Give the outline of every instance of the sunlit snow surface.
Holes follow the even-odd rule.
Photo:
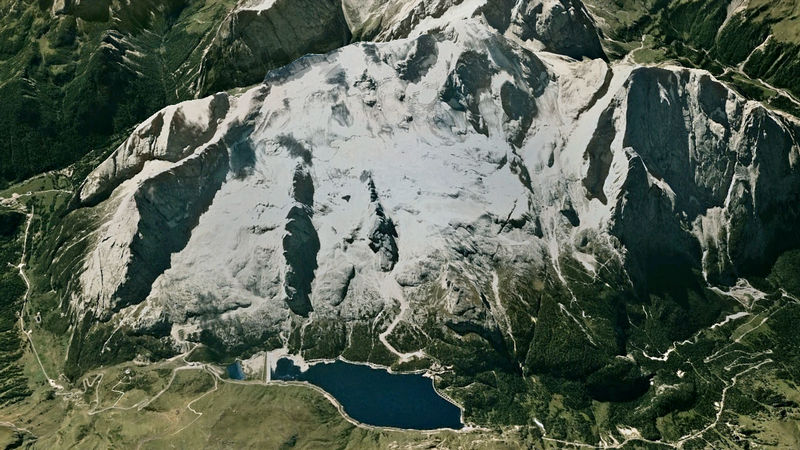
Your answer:
[[[407,38],[380,44],[356,43],[327,55],[310,55],[268,75],[265,83],[235,97],[224,94],[171,107],[140,126],[131,139],[90,175],[79,196],[87,203],[114,189],[102,206],[107,214],[81,276],[83,308],[110,309],[124,280],[138,276],[129,269],[137,257],[128,245],[136,239],[155,239],[137,229],[138,207],[134,197],[148,181],[223,150],[231,165],[223,182],[197,220],[184,247],[169,257],[169,268],[158,275],[144,301],[122,309],[122,318],[143,329],[164,320],[175,324],[171,331],[177,341],[211,324],[235,323],[246,330],[283,329],[291,315],[286,305],[288,263],[284,248],[289,212],[298,205],[293,185],[299,167],[312,176],[314,193],[309,215],[319,243],[310,300],[314,318],[373,319],[392,309],[397,314],[380,340],[403,360],[412,357],[390,347],[384,337],[400,321],[421,317],[429,307],[466,320],[490,321],[511,328],[498,298],[496,266],[523,268],[551,265],[561,283],[560,255],[566,251],[591,275],[606,263],[574,244],[589,235],[620,263],[626,256],[607,234],[623,198],[637,150],[623,147],[627,97],[634,66],[587,59],[582,61],[542,51],[540,43],[522,42],[510,32],[503,36],[472,13],[484,2],[466,1],[438,19],[424,18]],[[616,131],[610,139],[607,172],[597,188],[608,201],[587,194],[588,148],[603,120]],[[705,118],[696,88],[706,73],[669,67],[663,71],[685,80],[678,95],[673,87],[659,85],[655,98],[665,105],[681,95],[689,100],[694,117]],[[370,243],[380,208],[396,227],[397,261],[388,268]],[[496,286],[490,319],[464,295],[448,290],[454,273],[476,285]],[[705,249],[723,233],[725,204],[696,217],[692,231]],[[529,128],[506,110],[504,89],[514,85],[534,106]],[[725,128],[707,118],[688,125],[710,142],[737,141]],[[645,182],[675,208],[677,188],[645,167]],[[463,61],[488,61],[487,85],[473,86],[476,66],[458,73]],[[726,114],[755,108],[729,93],[720,99]],[[593,342],[581,311],[560,305],[566,320],[574,320]],[[444,101],[447,91],[461,92],[460,105]],[[432,298],[424,289],[438,286],[446,293]],[[164,202],[183,202],[164,191]],[[253,8],[268,7],[269,1],[245,5]],[[743,170],[735,176],[757,176]],[[719,181],[697,178],[699,184]]]

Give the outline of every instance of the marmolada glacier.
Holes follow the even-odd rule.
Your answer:
[[[791,0],[667,0],[661,1],[545,0],[0,0],[0,128],[0,360],[0,443],[7,448],[514,448],[736,449],[800,447],[800,122],[800,4]]]

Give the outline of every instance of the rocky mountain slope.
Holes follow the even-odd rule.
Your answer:
[[[703,439],[734,445],[745,426],[713,436],[758,402],[794,415],[791,404],[742,397],[736,382],[763,366],[764,392],[780,395],[768,382],[797,383],[799,355],[786,334],[800,306],[794,286],[800,205],[800,121],[746,99],[706,71],[669,65],[639,66],[627,59],[609,64],[592,16],[578,0],[440,0],[314,3],[325,12],[313,17],[329,25],[311,26],[302,14],[280,21],[288,2],[242,2],[225,18],[200,61],[235,61],[229,72],[202,63],[194,89],[199,93],[239,84],[302,51],[295,41],[276,51],[261,38],[282,40],[285,28],[311,27],[309,48],[338,47],[351,39],[373,39],[305,57],[268,72],[262,83],[236,92],[223,92],[169,106],[146,119],[84,180],[66,205],[41,224],[27,270],[34,279],[28,312],[42,316],[30,325],[52,348],[51,384],[75,385],[88,370],[125,361],[156,362],[202,345],[201,360],[222,363],[279,348],[309,359],[342,357],[404,370],[421,369],[436,375],[437,385],[463,406],[466,421],[483,426],[524,426],[555,444],[702,446]]]
[[[5,126],[0,131],[0,156],[6,163],[0,169],[0,186],[27,178],[47,170],[58,169],[73,163],[94,149],[107,147],[134,125],[164,106],[187,98],[186,66],[191,67],[199,57],[194,49],[211,35],[215,18],[226,14],[231,2],[171,2],[56,1],[31,2],[15,0],[0,1],[0,78],[0,94],[4,99],[0,115]]]
[[[121,2],[114,0],[51,0],[36,2],[2,0],[0,6],[0,94],[5,99],[0,109],[0,119],[6,125],[0,131],[0,157],[9,163],[0,167],[0,188],[51,169],[59,169],[79,161],[91,151],[108,152],[137,124],[164,106],[211,93],[259,83],[267,70],[284,65],[307,53],[328,51],[350,42],[350,34],[339,1],[310,2],[271,1],[269,7],[259,6],[250,1],[220,1],[186,0]],[[85,161],[81,165],[93,166],[94,161]]]

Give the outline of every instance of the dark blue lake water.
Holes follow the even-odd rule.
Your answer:
[[[228,376],[232,379],[239,380],[245,380],[245,375],[240,361],[237,361],[227,367]]]
[[[371,425],[423,430],[446,428],[458,429],[462,427],[460,409],[439,395],[434,389],[432,380],[417,374],[394,374],[382,369],[374,369],[368,366],[338,361],[311,365],[307,372],[302,372],[290,359],[282,358],[277,363],[276,369],[271,375],[273,380],[291,380],[306,381],[320,387],[337,399],[349,416],[360,422]]]

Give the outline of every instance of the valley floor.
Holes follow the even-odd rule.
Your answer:
[[[67,391],[53,391],[43,386],[28,399],[12,408],[0,410],[0,443],[3,447],[70,448],[77,445],[82,448],[292,448],[408,448],[431,445],[442,448],[529,448],[535,444],[534,437],[518,429],[420,432],[386,429],[358,425],[344,415],[334,399],[320,390],[302,383],[237,381],[223,378],[220,369],[179,358],[147,366],[123,365],[104,369],[88,376],[80,388]],[[28,354],[28,369],[35,373],[36,364]]]

